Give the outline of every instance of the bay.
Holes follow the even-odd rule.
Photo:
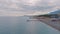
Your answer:
[[[19,16],[17,17],[13,16],[15,17],[9,16],[0,16],[0,34],[60,34],[60,31],[57,30],[51,27],[46,24],[42,23],[44,22],[36,21],[26,21],[30,18],[26,16]]]

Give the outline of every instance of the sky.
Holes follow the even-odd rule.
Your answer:
[[[60,1],[60,0],[0,0],[0,16],[17,16],[30,15],[34,15],[38,14],[36,15],[41,14],[45,14],[51,11],[58,9],[60,9],[60,3],[59,5]]]

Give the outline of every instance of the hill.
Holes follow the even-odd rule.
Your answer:
[[[59,14],[60,13],[60,9],[53,11],[48,14]]]

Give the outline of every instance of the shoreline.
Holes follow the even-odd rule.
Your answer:
[[[60,31],[60,20],[54,21],[50,20],[53,18],[44,17],[40,18],[42,17],[36,17],[36,19],[38,19],[40,21],[45,23],[46,24],[47,24],[52,27]]]

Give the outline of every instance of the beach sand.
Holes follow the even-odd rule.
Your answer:
[[[44,23],[49,25],[54,28],[60,31],[60,20],[55,20],[54,22],[52,18],[44,17],[37,17],[38,20]]]

